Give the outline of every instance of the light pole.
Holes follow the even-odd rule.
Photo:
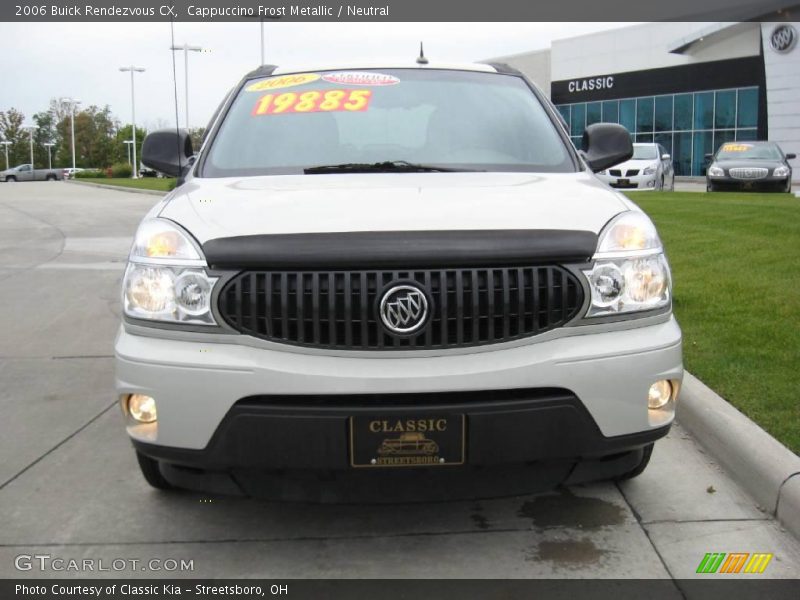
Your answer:
[[[265,50],[264,27],[264,22],[263,17],[260,20],[260,44],[261,56],[260,65],[263,65],[265,62]]]
[[[136,151],[136,135],[135,112],[134,76],[134,72],[144,72],[146,68],[131,66],[127,67],[121,67],[118,69],[122,72],[130,72],[131,76],[131,89],[132,111],[132,134],[133,150],[132,179],[138,179],[138,165]]]
[[[211,51],[200,46],[192,46],[185,43],[180,46],[172,46],[169,48],[173,51],[184,51],[185,71],[185,113],[186,111],[185,120],[185,125],[186,129],[189,129],[189,94],[188,71],[188,52],[198,52],[207,53]]]
[[[9,167],[8,146],[12,144],[10,141],[3,141],[1,142],[0,142],[4,147],[5,151],[5,155],[6,169],[8,171]]]
[[[81,101],[73,98],[60,98],[61,102],[69,104],[70,108],[71,130],[71,144],[72,164],[73,172],[76,167],[75,138],[74,119],[76,106],[81,103]]]
[[[124,140],[124,144],[126,145],[128,159],[128,163],[132,165],[131,158],[131,145],[134,143],[133,140]]]
[[[47,143],[45,143],[44,146],[47,147],[48,153],[48,170],[52,170],[51,149],[55,144],[51,142]]]

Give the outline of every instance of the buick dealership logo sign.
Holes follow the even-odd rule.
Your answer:
[[[773,50],[779,53],[789,53],[794,47],[796,45],[798,34],[795,28],[789,24],[783,24],[775,27],[770,36],[770,44]]]
[[[382,322],[391,332],[399,334],[407,334],[416,331],[424,324],[428,314],[428,301],[424,293],[417,287],[410,285],[399,285],[393,287],[386,292],[381,300],[379,309]]]

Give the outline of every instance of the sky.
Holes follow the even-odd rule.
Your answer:
[[[130,74],[118,71],[121,66],[145,67],[146,71],[135,75],[136,124],[151,129],[175,124],[175,104],[170,29],[170,23],[0,23],[0,54],[5,60],[4,79],[0,91],[0,111],[13,107],[25,113],[28,126],[34,113],[47,109],[51,98],[71,97],[80,99],[84,105],[110,106],[113,114],[123,123],[131,122],[131,95]],[[621,27],[631,23],[305,23],[265,22],[266,63],[284,65],[339,63],[414,60],[420,41],[424,41],[426,54],[431,61],[469,62],[549,47],[552,40]],[[245,74],[260,63],[260,23],[178,23],[174,25],[176,45],[187,43],[209,49],[209,53],[189,53],[189,124],[193,127],[204,126],[226,92]],[[175,54],[180,125],[185,123],[184,61],[182,52]]]

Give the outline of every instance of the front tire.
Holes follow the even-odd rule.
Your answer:
[[[643,448],[642,457],[638,465],[629,471],[615,477],[616,481],[623,481],[633,479],[642,473],[647,467],[650,461],[654,447],[654,443],[651,443]]]
[[[142,474],[144,478],[153,488],[161,490],[170,490],[175,488],[165,479],[160,469],[160,463],[156,460],[146,456],[137,451],[136,456]]]
[[[6,182],[16,182],[17,180],[15,176],[6,176],[5,181]]]
[[[717,189],[712,182],[707,182],[707,192],[713,192],[717,191]]]

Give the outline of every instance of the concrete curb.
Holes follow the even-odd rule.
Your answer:
[[[123,192],[153,195],[162,197],[170,192],[163,192],[154,190],[150,190],[102,184],[85,181],[69,180],[65,180],[65,183],[105,189]]]
[[[714,457],[720,465],[726,469],[766,511],[773,515],[796,537],[800,539],[800,458],[784,446],[695,377],[687,372],[684,379],[677,410],[677,419]]]

